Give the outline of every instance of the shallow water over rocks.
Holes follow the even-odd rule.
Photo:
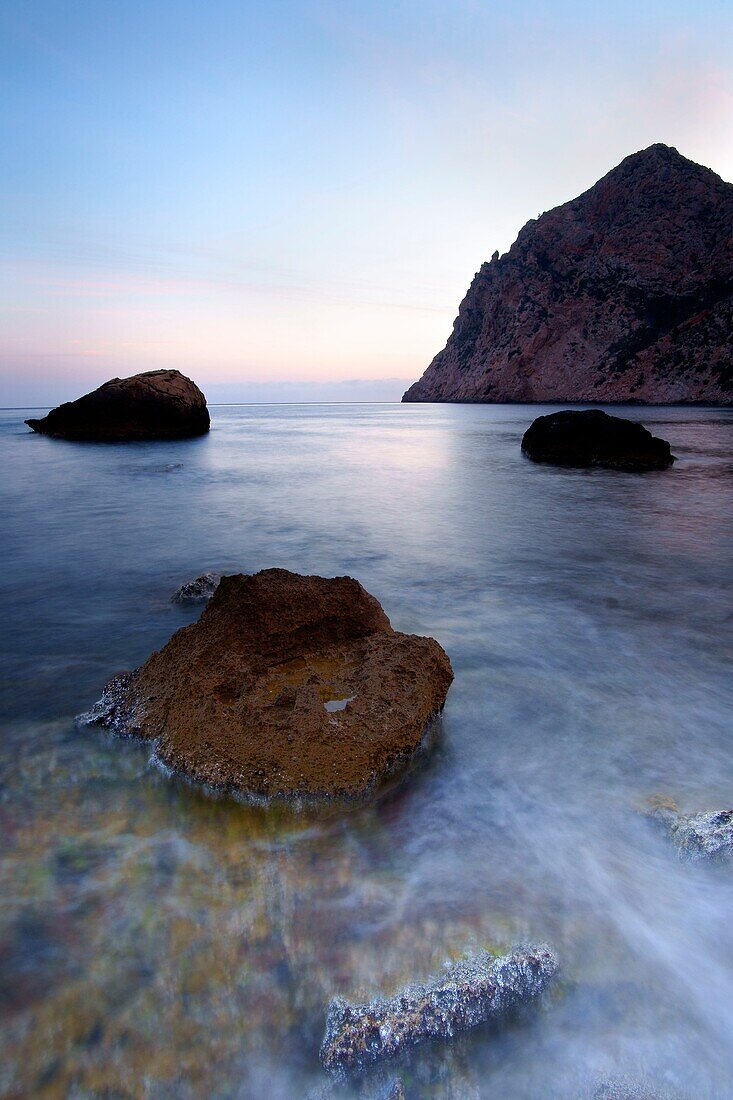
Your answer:
[[[653,795],[675,800],[682,814],[731,805],[733,789],[732,686],[733,414],[722,410],[626,409],[671,443],[678,460],[671,470],[644,476],[535,466],[518,453],[522,432],[546,408],[393,406],[215,407],[210,436],[185,442],[117,447],[63,443],[27,433],[21,411],[0,417],[3,659],[0,762],[0,1095],[291,1098],[325,1086],[317,1055],[331,996],[363,1001],[427,978],[466,953],[546,940],[562,958],[562,980],[541,1011],[509,1028],[468,1034],[449,1048],[425,1048],[400,1072],[407,1097],[466,1095],[520,1100],[591,1096],[599,1080],[649,1081],[662,1094],[713,1100],[730,1096],[733,1071],[733,876],[729,865],[680,861],[667,837],[640,812]],[[396,629],[434,635],[449,653],[456,673],[436,750],[405,784],[377,804],[349,813],[250,807],[211,799],[149,766],[149,749],[74,724],[114,673],[137,665],[201,610],[169,602],[182,578],[270,567],[332,575],[353,574],[380,600]]]

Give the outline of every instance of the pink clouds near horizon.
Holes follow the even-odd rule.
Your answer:
[[[580,193],[630,152],[663,140],[731,179],[733,170],[733,12],[709,0],[692,8],[681,0],[605,8],[563,0],[550,11],[537,0],[516,6],[401,0],[391,7],[288,0],[278,12],[257,4],[218,0],[205,10],[190,1],[154,0],[119,11],[83,1],[65,16],[48,0],[30,7],[13,0],[0,13],[7,91],[0,117],[8,171],[3,185],[0,329],[0,404],[16,404],[42,391],[70,396],[102,377],[165,365],[187,370],[205,385],[314,383],[416,378],[444,343],[472,275],[495,250],[506,251],[527,219]]]

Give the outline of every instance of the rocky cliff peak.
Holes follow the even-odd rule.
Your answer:
[[[729,336],[733,312],[733,185],[660,142],[627,157],[585,193],[525,224],[509,252],[482,265],[463,300],[448,344],[402,399],[408,401],[524,401],[732,403],[733,397],[733,352]]]

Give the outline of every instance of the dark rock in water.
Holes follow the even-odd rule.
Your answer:
[[[732,404],[733,390],[733,185],[664,144],[655,144],[628,157],[585,193],[525,224],[509,252],[482,265],[463,300],[448,343],[404,396],[403,401],[614,403],[624,402]]]
[[[524,453],[535,462],[576,467],[602,467],[633,472],[667,469],[675,460],[668,442],[652,435],[642,424],[594,409],[590,410],[567,410],[538,417],[524,434],[521,446]]]
[[[649,810],[649,816],[663,826],[676,847],[681,858],[692,861],[704,859],[709,860],[724,860],[733,859],[733,810],[724,810],[703,812],[682,816],[672,802],[659,802]]]
[[[487,1021],[497,1019],[540,993],[557,971],[557,960],[553,951],[545,945],[517,948],[507,955],[498,958],[485,953],[459,963],[433,982],[408,987],[393,997],[355,1005],[340,997],[332,999],[328,1009],[325,1035],[319,1055],[326,1070],[337,1072],[360,1070],[374,1062],[400,1054],[419,1042],[431,1039],[447,1039]]]
[[[171,598],[172,602],[184,604],[201,602],[210,599],[219,584],[220,575],[212,573],[206,573],[180,586]]]
[[[394,632],[380,604],[350,577],[327,579],[272,568],[251,576],[224,576],[198,621],[178,632],[137,671],[109,682],[99,703],[84,717],[119,732],[156,741],[156,756],[162,763],[196,781],[230,790],[264,796],[360,796],[410,761],[419,748],[430,719],[441,710],[453,676],[448,658],[436,640]]]
[[[202,435],[209,431],[210,419],[204,395],[193,382],[176,370],[157,370],[122,379],[115,378],[77,400],[60,405],[42,419],[30,419],[25,422],[36,432],[58,438],[76,441],[103,442],[127,442],[153,440],[172,440]]]

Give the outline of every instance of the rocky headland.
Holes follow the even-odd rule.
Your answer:
[[[590,410],[567,410],[538,417],[524,434],[521,446],[523,452],[535,462],[574,467],[600,467],[635,472],[667,469],[675,460],[668,442],[651,434],[642,424],[594,409]]]
[[[157,760],[194,781],[230,791],[262,796],[353,797],[365,794],[409,762],[420,747],[431,718],[441,711],[453,676],[448,656],[434,639],[396,632],[376,599],[351,577],[302,576],[279,568],[255,574],[224,576],[197,622],[178,631],[136,671],[114,679],[86,718],[121,734],[155,741]]]
[[[127,442],[182,439],[202,435],[210,430],[210,418],[204,395],[193,382],[176,370],[157,370],[136,375],[123,379],[115,378],[77,400],[59,405],[41,419],[29,419],[25,422],[36,432],[56,438],[89,442]]]
[[[733,403],[733,346],[729,338],[733,319],[733,185],[664,144],[656,144],[630,156],[579,197],[527,223],[509,252],[482,265],[464,298],[447,345],[404,395],[403,401],[617,403]]]

